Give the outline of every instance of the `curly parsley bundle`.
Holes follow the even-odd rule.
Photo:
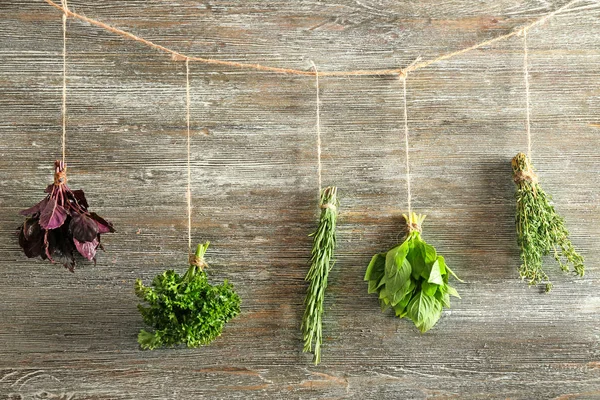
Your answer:
[[[163,346],[172,346],[185,343],[188,347],[192,348],[208,344],[220,335],[225,324],[240,313],[240,299],[234,290],[233,286],[226,281],[220,285],[211,285],[203,268],[207,266],[203,258],[210,242],[197,245],[196,253],[190,259],[190,267],[182,277],[172,269],[156,276],[150,287],[145,287],[139,278],[136,283],[135,291],[137,296],[149,305],[138,304],[138,308],[146,324],[153,328],[153,333],[142,329],[138,336],[138,341],[142,349],[153,349]]]
[[[520,277],[531,285],[545,283],[547,292],[551,290],[552,284],[542,268],[542,258],[547,255],[552,254],[562,270],[568,273],[570,265],[579,276],[584,276],[584,259],[575,250],[569,238],[569,233],[564,224],[564,220],[555,210],[551,202],[551,197],[542,189],[534,172],[530,161],[524,153],[519,153],[512,160],[513,178],[517,188],[515,196],[517,205],[516,218],[517,241],[519,246],[522,263],[519,269]]]
[[[316,365],[320,363],[321,357],[322,333],[322,321],[324,294],[327,284],[329,271],[332,267],[332,260],[336,243],[336,225],[339,204],[336,187],[327,187],[322,191],[320,201],[321,213],[317,231],[312,234],[313,240],[311,266],[305,280],[310,282],[305,300],[306,309],[303,318],[302,326],[304,345],[303,352],[314,352],[313,360]]]
[[[416,327],[423,333],[432,328],[441,317],[443,307],[450,308],[450,296],[460,297],[455,289],[448,284],[450,274],[456,276],[446,264],[443,256],[438,255],[434,247],[426,243],[421,237],[421,225],[426,216],[413,213],[404,217],[408,224],[409,232],[405,241],[387,252],[374,255],[366,271],[365,279],[368,283],[368,293],[378,293],[382,311],[392,308],[398,318],[407,318],[413,321]]]

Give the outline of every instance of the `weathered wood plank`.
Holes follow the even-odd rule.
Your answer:
[[[51,177],[52,160],[60,153],[61,15],[41,1],[14,0],[0,4],[0,277],[0,394],[9,398],[120,399],[207,398],[555,398],[600,398],[600,279],[598,238],[600,234],[600,91],[598,87],[600,4],[585,1],[529,33],[533,146],[534,161],[544,185],[553,196],[588,264],[584,280],[547,267],[556,289],[546,296],[518,281],[510,157],[526,147],[521,38],[515,38],[412,73],[408,80],[413,208],[428,215],[424,233],[466,282],[458,286],[461,296],[433,330],[421,336],[410,323],[381,314],[375,297],[368,295],[362,278],[371,254],[388,249],[401,239],[400,215],[406,211],[401,86],[391,77],[323,78],[321,84],[324,183],[338,185],[342,201],[337,262],[331,274],[324,323],[326,339],[322,365],[315,368],[301,351],[300,324],[311,233],[317,220],[314,79],[192,64],[192,85],[194,241],[212,241],[208,256],[214,280],[230,279],[243,299],[242,314],[226,327],[223,336],[207,348],[141,352],[135,338],[142,325],[131,286],[138,276],[147,280],[166,267],[176,267],[186,261],[186,158],[184,65],[150,49],[79,22],[69,21],[69,100],[68,157],[71,187],[85,189],[93,208],[114,222],[119,232],[104,238],[107,249],[96,266],[85,264],[73,275],[59,267],[23,258],[12,233],[21,220],[18,211],[36,202]],[[291,68],[309,69],[311,59],[323,70],[393,68],[405,66],[419,55],[427,59],[504,34],[566,3],[562,1],[476,2],[462,0],[405,2],[387,0],[285,1],[177,1],[139,0],[100,2],[70,0],[70,8],[188,54]]]

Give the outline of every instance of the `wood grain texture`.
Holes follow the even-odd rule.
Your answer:
[[[191,64],[192,93],[194,241],[212,241],[208,257],[213,278],[233,281],[243,299],[242,312],[211,347],[140,352],[135,338],[142,325],[132,287],[137,276],[147,280],[167,267],[185,268],[187,245],[185,186],[185,65],[140,45],[72,20],[68,27],[68,158],[71,188],[84,188],[93,209],[113,221],[119,232],[105,237],[106,249],[96,266],[85,264],[72,274],[58,266],[24,258],[13,233],[22,220],[17,211],[38,202],[51,178],[52,161],[60,155],[61,15],[39,0],[7,0],[0,3],[0,393],[8,399],[102,399],[291,398],[416,399],[435,398],[600,399],[600,139],[600,3],[586,0],[529,33],[533,155],[543,186],[552,195],[588,265],[585,279],[562,273],[550,261],[546,267],[556,286],[550,296],[519,282],[510,158],[526,147],[521,37],[470,53],[411,74],[408,83],[413,209],[427,214],[424,235],[466,282],[457,286],[462,296],[430,332],[421,336],[411,323],[380,312],[375,296],[369,295],[362,276],[372,254],[389,248],[401,239],[401,213],[406,211],[401,86],[390,77],[322,78],[321,83],[324,185],[337,184],[341,198],[337,257],[326,299],[323,363],[315,368],[302,350],[300,326],[310,250],[309,233],[316,228],[317,208],[314,79]],[[392,68],[405,66],[421,54],[425,60],[505,33],[563,5],[566,1],[371,0],[273,1],[69,0],[72,9],[190,55],[310,70],[312,59],[321,70]]]

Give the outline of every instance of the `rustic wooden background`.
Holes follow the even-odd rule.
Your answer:
[[[600,115],[600,2],[584,1],[529,33],[534,163],[588,264],[585,280],[563,273],[549,260],[547,267],[556,289],[547,296],[519,281],[510,158],[526,146],[521,38],[516,38],[413,72],[408,82],[414,209],[428,215],[424,234],[466,283],[456,285],[462,296],[430,332],[421,336],[411,323],[380,312],[376,297],[368,294],[362,275],[371,256],[401,241],[401,213],[406,211],[400,84],[391,77],[321,78],[324,184],[337,184],[341,195],[338,254],[326,298],[325,337],[322,366],[313,367],[310,356],[302,353],[300,329],[311,231],[316,227],[315,79],[192,64],[193,242],[212,241],[208,256],[214,281],[232,280],[243,299],[242,313],[209,348],[139,351],[135,336],[143,326],[132,287],[138,276],[147,281],[167,267],[185,268],[187,245],[185,186],[185,67],[161,53],[75,20],[68,23],[68,155],[71,187],[85,189],[93,209],[113,221],[119,233],[105,236],[106,251],[95,266],[85,263],[75,272],[22,256],[14,233],[23,218],[17,213],[41,199],[60,149],[62,41],[60,13],[41,0],[2,0],[0,10],[0,395],[10,399],[98,399],[295,398],[413,399],[433,398],[600,399]],[[438,1],[350,0],[196,1],[186,0],[69,0],[72,9],[188,54],[309,70],[311,59],[323,70],[403,67],[419,56],[428,59],[507,33],[565,4],[565,0]]]

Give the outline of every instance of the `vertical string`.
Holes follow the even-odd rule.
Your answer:
[[[411,217],[412,210],[411,203],[412,198],[411,191],[410,173],[409,150],[409,131],[408,127],[407,104],[407,91],[406,87],[407,73],[406,71],[401,78],[403,85],[404,116],[404,130],[405,148],[406,170],[407,193],[407,197],[408,213],[410,219]]]
[[[191,141],[190,118],[190,94],[189,71],[189,58],[186,58],[185,62],[186,70],[186,112],[187,134],[187,191],[186,195],[187,201],[188,225],[188,249],[190,256],[192,253],[192,234],[191,217],[192,209],[191,186]]]
[[[530,114],[530,88],[529,84],[528,61],[527,31],[525,28],[523,31],[524,59],[523,65],[525,86],[526,100],[526,121],[527,143],[527,155],[531,160],[531,137]]]
[[[320,200],[322,188],[322,170],[321,155],[322,151],[321,146],[320,116],[320,105],[319,90],[320,92],[319,83],[319,73],[315,63],[311,60],[312,65],[315,72],[316,88],[316,126],[317,140],[317,144],[318,182],[318,188],[319,190],[318,195]]]
[[[67,0],[61,0],[63,7],[65,11],[62,16],[63,44],[63,76],[62,99],[62,158],[63,164],[65,164],[66,154],[66,118],[67,108],[66,104],[67,92],[67,83],[66,78],[67,74],[66,67],[67,69],[66,52],[66,43],[67,21],[67,17],[68,9]]]

